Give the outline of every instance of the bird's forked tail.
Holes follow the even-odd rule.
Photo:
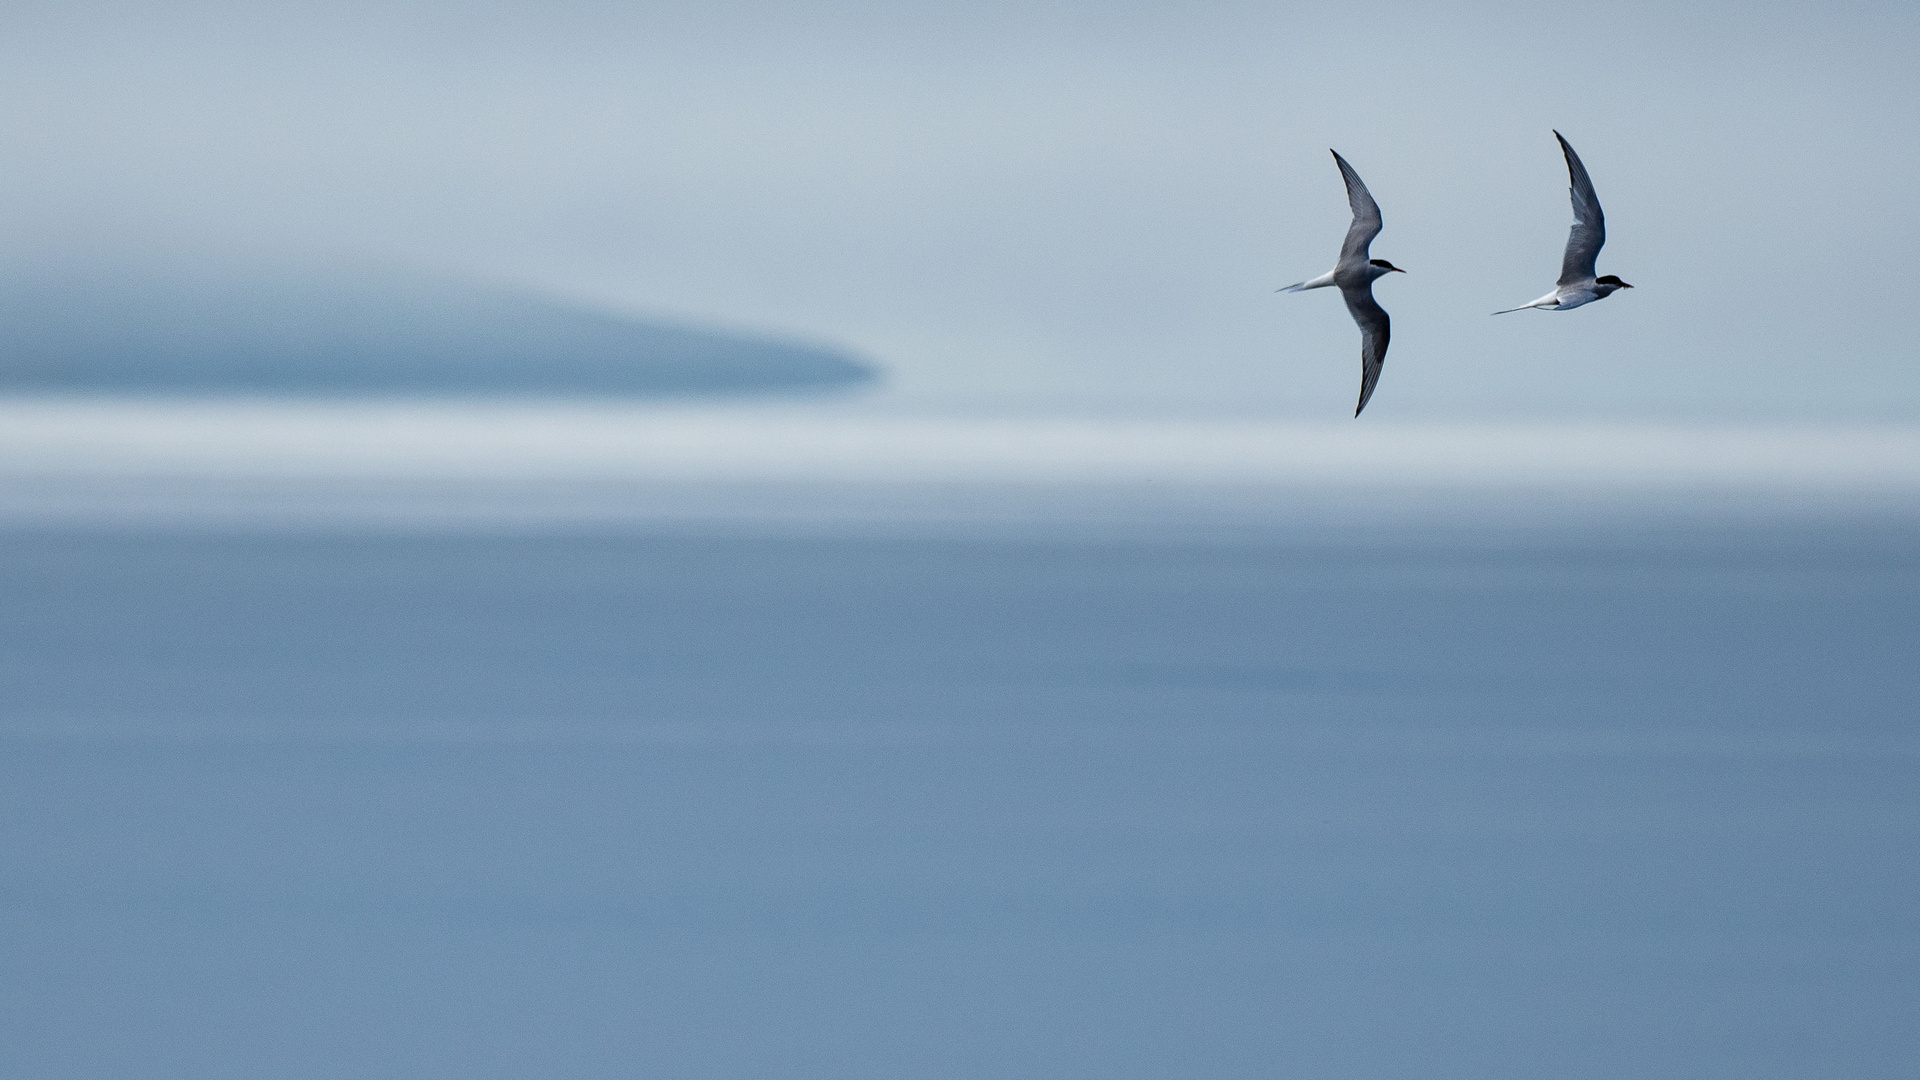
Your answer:
[[[1509,313],[1516,311],[1531,309],[1552,310],[1559,306],[1558,291],[1554,292],[1527,304],[1512,308],[1493,312],[1494,315]]]
[[[1275,291],[1282,292],[1296,292],[1332,286],[1335,284],[1333,271],[1329,271],[1323,275],[1291,285]]]

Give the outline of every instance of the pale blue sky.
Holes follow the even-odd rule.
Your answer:
[[[613,306],[793,332],[859,349],[892,372],[887,402],[1325,417],[1349,410],[1357,379],[1357,335],[1335,296],[1271,291],[1330,266],[1347,214],[1328,146],[1346,153],[1373,188],[1387,219],[1375,252],[1411,270],[1378,290],[1395,319],[1394,351],[1369,417],[1412,419],[1902,420],[1920,417],[1920,360],[1911,344],[1908,253],[1920,237],[1911,191],[1920,153],[1910,125],[1920,98],[1920,15],[1906,5],[1375,5],[1341,8],[1243,4],[546,4],[234,5],[10,5],[0,61],[0,239],[19,264],[58,250],[162,247],[387,259],[531,284]],[[1569,314],[1486,315],[1548,290],[1570,219],[1554,127],[1586,156],[1612,228],[1601,265],[1639,288]]]

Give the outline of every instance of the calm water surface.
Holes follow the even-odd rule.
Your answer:
[[[1334,539],[1274,534],[1216,541],[701,535],[504,537],[82,532],[0,534],[0,1072],[39,1078],[1163,1078],[1910,1077],[1920,1045],[1920,531],[1732,525],[1644,535]]]

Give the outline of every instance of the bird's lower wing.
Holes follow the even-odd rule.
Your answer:
[[[1390,318],[1372,297],[1370,284],[1358,288],[1341,290],[1351,315],[1362,333],[1362,381],[1355,413],[1356,418],[1363,411],[1372,395],[1380,375],[1390,339]]]

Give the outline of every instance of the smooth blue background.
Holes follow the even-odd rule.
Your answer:
[[[504,451],[539,424],[457,444],[307,417],[291,443],[256,446],[212,412],[126,434],[152,400],[124,413],[52,410],[0,473],[0,704],[0,1073],[49,1080],[1100,1077],[1905,1079],[1920,1054],[1919,540],[1901,469],[1739,471],[1740,509],[1713,520],[1715,461],[1741,441],[1572,442],[1520,503],[1605,497],[1578,528],[1476,529],[1476,485],[1396,491],[1392,466],[1338,497],[1346,525],[1195,527],[1241,515],[1139,463],[1155,529],[1005,521],[858,529],[796,481],[713,527],[506,536],[516,506],[579,495]],[[1364,423],[1672,425],[1911,423],[1920,401],[1911,319],[1920,9],[1911,4],[1384,4],[490,0],[300,3],[25,0],[0,9],[0,309],[118,265],[188,266],[249,281],[259,267],[395,267],[584,310],[798,341],[873,360],[885,379],[834,417],[1041,418],[1346,419],[1358,379],[1355,329],[1334,297],[1272,292],[1330,266],[1349,217],[1328,147],[1352,159],[1384,207],[1394,350]],[[1486,315],[1547,291],[1571,217],[1554,127],[1585,155],[1611,225],[1600,265],[1638,288],[1570,314]],[[407,535],[384,535],[322,497],[364,475],[443,477],[501,513],[434,516],[431,479],[370,496]],[[291,326],[241,290],[161,313],[186,341]],[[591,475],[652,475],[623,443],[571,461]],[[388,298],[397,329],[461,356],[409,300]],[[886,444],[853,440],[820,481],[886,464]],[[100,528],[34,532],[24,522],[72,503]],[[110,311],[127,297],[103,284],[65,294]],[[1659,527],[1634,509],[1659,503],[1694,523]],[[938,483],[905,500],[944,511]],[[973,445],[994,477],[1021,471]]]
[[[583,536],[7,533],[0,544],[0,1067],[37,1078],[408,1077],[1703,1077],[1906,1076],[1917,1052],[1920,747],[1914,738],[1920,542],[1904,527],[1747,525],[1538,534],[977,539],[729,533]]]

